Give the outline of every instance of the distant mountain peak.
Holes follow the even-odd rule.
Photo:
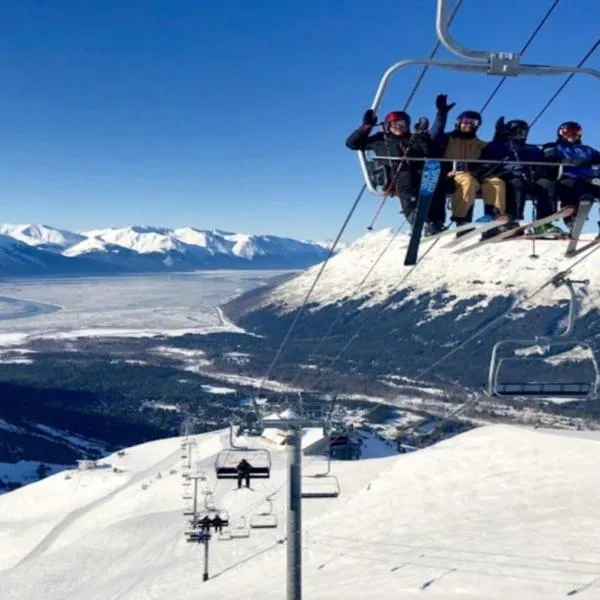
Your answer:
[[[205,230],[189,226],[173,229],[151,225],[136,224],[129,226],[94,229],[77,233],[42,224],[0,225],[0,235],[25,245],[19,248],[18,256],[7,251],[10,245],[0,244],[5,249],[0,261],[0,275],[32,275],[30,265],[36,264],[33,273],[50,275],[67,272],[93,274],[95,264],[103,274],[110,272],[142,272],[205,269],[266,269],[289,270],[302,269],[320,262],[327,256],[326,249],[319,243],[275,236],[231,232],[217,229]]]

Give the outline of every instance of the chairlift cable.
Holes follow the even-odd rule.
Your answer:
[[[349,297],[351,299],[355,298],[387,251],[403,228],[406,223],[405,219],[394,233],[382,251],[373,262],[363,278]],[[320,337],[318,343],[312,350],[309,355],[309,362],[311,357],[315,357],[325,341],[329,338],[333,330],[340,320],[346,313],[346,310],[342,304],[337,315],[330,324],[324,335]],[[300,375],[301,371],[299,370],[290,384],[293,388]]]
[[[330,249],[305,297],[284,337],[258,388],[256,395],[258,396],[266,383],[269,379],[277,362],[290,338],[311,296],[329,261],[333,255],[338,244],[365,191],[366,189],[366,184],[364,184],[356,197],[350,210]]]
[[[564,276],[571,272],[576,266],[585,260],[600,248],[598,244],[597,246],[584,256],[579,259],[559,274],[555,275],[529,295],[517,301],[504,313],[500,315],[489,323],[458,346],[454,348],[440,359],[418,374],[417,379],[429,372],[474,339],[481,336],[482,333],[490,328],[512,312],[518,306],[524,302],[530,300],[555,281],[558,275]],[[479,400],[478,394],[473,393],[471,397],[457,407],[454,407],[446,413],[432,430],[427,434],[430,435],[439,430],[442,426],[467,408],[472,406],[478,404]]]
[[[370,268],[351,296],[351,298],[355,296],[365,283],[372,272],[404,225],[403,222],[394,234],[392,238]],[[415,95],[418,90],[429,67],[426,64],[422,69],[404,105],[403,111],[407,111]],[[320,348],[324,342],[330,335],[332,330],[342,317],[345,311],[342,308],[323,336],[319,340],[316,348]],[[458,0],[449,18],[448,24],[451,24],[464,0]],[[442,45],[438,40],[430,53],[429,58],[433,59]],[[299,371],[294,378],[291,385],[295,383],[299,376]],[[268,377],[259,386],[259,392],[265,382]],[[365,191],[366,185],[364,185],[361,194]],[[416,265],[409,272],[410,275],[417,265]],[[312,355],[316,355],[316,350],[313,350]],[[347,344],[344,348],[344,350],[351,345]],[[341,352],[334,361],[341,356]],[[313,385],[310,389],[314,389]],[[355,334],[352,338],[354,340]]]
[[[356,330],[346,343],[331,360],[326,367],[322,368],[321,372],[313,382],[312,385],[307,388],[307,392],[313,390],[320,381],[324,378],[326,374],[339,359],[342,355],[359,336],[370,321],[367,317],[363,322]],[[430,251],[435,247],[440,238],[437,238],[427,249],[422,255],[417,262],[405,275],[400,281],[398,285],[402,285],[422,262]],[[381,258],[390,245],[394,238],[392,238],[379,257]]]
[[[554,94],[548,101],[531,122],[530,128],[532,128],[535,124],[551,105],[556,99],[572,79],[575,73],[571,73],[559,87]],[[585,63],[600,45],[600,36],[580,61],[577,66],[578,68],[582,67]]]
[[[417,374],[418,379],[432,370],[457,352],[470,342],[480,337],[482,333],[486,331],[506,317],[519,306],[525,302],[532,299],[556,280],[556,274],[532,293],[514,302],[512,306],[506,311],[491,321],[447,353],[441,358]],[[570,273],[576,266],[585,260],[600,248],[600,245],[596,245],[596,247],[576,261],[561,273],[563,275]]]
[[[539,22],[520,52],[520,56],[526,51],[545,24],[561,0],[554,0],[552,4]],[[507,76],[503,76],[500,80],[480,110],[480,114],[484,112],[507,79]]]
[[[558,4],[559,0],[555,0],[538,24],[532,33],[521,52],[525,51],[544,25]],[[454,349],[449,353],[423,371],[418,374],[419,377],[429,372],[435,367],[457,351],[481,333],[480,331],[469,338],[459,346]],[[531,128],[542,115],[543,113],[558,96],[573,77],[574,73],[567,77],[566,81],[561,86],[534,120],[531,125]],[[358,335],[359,331],[364,327],[364,322],[360,329],[352,335],[350,339],[341,350],[328,365],[328,369],[336,362],[344,351],[351,345]],[[576,66],[581,67],[593,53],[600,44],[600,37]],[[498,318],[487,324],[482,331],[487,330],[499,320],[508,314],[521,302],[530,298],[525,298],[513,306],[505,313]],[[317,379],[309,389],[314,389],[315,383],[322,379],[324,373],[322,372]],[[461,2],[460,0],[451,17],[454,17]],[[569,272],[580,261],[576,261],[566,272]],[[529,297],[531,298],[542,290],[541,289]],[[422,82],[422,77],[420,77],[416,83]],[[428,251],[436,244],[434,244],[426,251]],[[588,254],[580,260],[587,258]],[[542,286],[545,287],[551,282]],[[484,107],[489,103],[489,99]],[[593,252],[599,248],[594,248]],[[423,71],[427,68],[426,66]],[[411,270],[409,274],[413,271]]]

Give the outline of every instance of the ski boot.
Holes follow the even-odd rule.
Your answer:
[[[441,233],[447,229],[444,223],[436,221],[437,222],[426,222],[424,229],[424,237],[429,237]]]
[[[538,238],[543,239],[567,239],[570,237],[570,233],[551,223],[546,223],[548,224],[539,225],[533,228],[533,235]]]

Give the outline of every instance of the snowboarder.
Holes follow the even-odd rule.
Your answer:
[[[468,159],[486,158],[490,160],[502,160],[491,147],[484,153],[488,143],[477,137],[477,131],[483,121],[479,112],[469,110],[461,112],[455,120],[454,130],[448,133],[444,131],[449,113],[456,103],[447,104],[447,95],[439,94],[436,98],[436,118],[431,129],[432,142],[438,147],[443,158],[458,160],[453,164],[445,163],[442,177],[436,190],[435,201],[440,202],[447,192],[454,188],[452,200],[452,221],[458,225],[469,222],[469,213],[480,188],[485,207],[485,217],[480,221],[488,221],[505,212],[505,183],[500,177],[487,175],[473,163],[469,164]]]
[[[236,468],[237,473],[237,477],[238,489],[242,488],[242,481],[245,480],[245,487],[248,488],[250,487],[250,478],[252,467],[244,457],[238,464]]]
[[[561,203],[561,208],[568,206],[577,207],[582,197],[600,198],[599,188],[589,181],[596,176],[597,170],[592,167],[600,164],[600,152],[590,146],[582,144],[583,128],[578,122],[570,121],[561,123],[557,129],[557,139],[553,142],[544,144],[542,148],[544,155],[548,161],[559,162],[564,165],[562,175],[556,182],[556,195]],[[563,219],[570,229],[575,219],[575,214]],[[558,168],[549,168],[550,175],[558,178]]]
[[[383,131],[372,134],[371,131],[378,121],[377,117],[371,108],[364,113],[362,125],[347,137],[346,146],[352,150],[372,150],[377,156],[406,157],[424,158],[431,155],[431,146],[429,137],[421,135],[422,131],[410,134],[411,118],[405,111],[394,111],[387,114],[382,125]],[[412,226],[416,211],[416,197],[418,193],[423,165],[423,161],[414,161],[385,160],[376,162],[385,166],[387,175],[387,193],[398,197],[403,211],[407,220]]]

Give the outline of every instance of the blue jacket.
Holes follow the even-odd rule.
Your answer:
[[[486,147],[482,153],[482,159],[489,159],[504,160],[512,162],[524,161],[529,162],[543,162],[545,159],[544,154],[540,148],[534,145],[519,141],[499,140],[495,139]],[[507,175],[518,176],[538,170],[536,166],[503,163],[494,170],[496,175]]]
[[[593,165],[600,165],[600,152],[589,146],[579,143],[570,143],[561,139],[545,145],[542,148],[546,160],[564,163],[574,162],[574,164],[563,167],[563,177],[567,177],[575,179],[588,179],[597,176],[597,169],[592,169]]]

